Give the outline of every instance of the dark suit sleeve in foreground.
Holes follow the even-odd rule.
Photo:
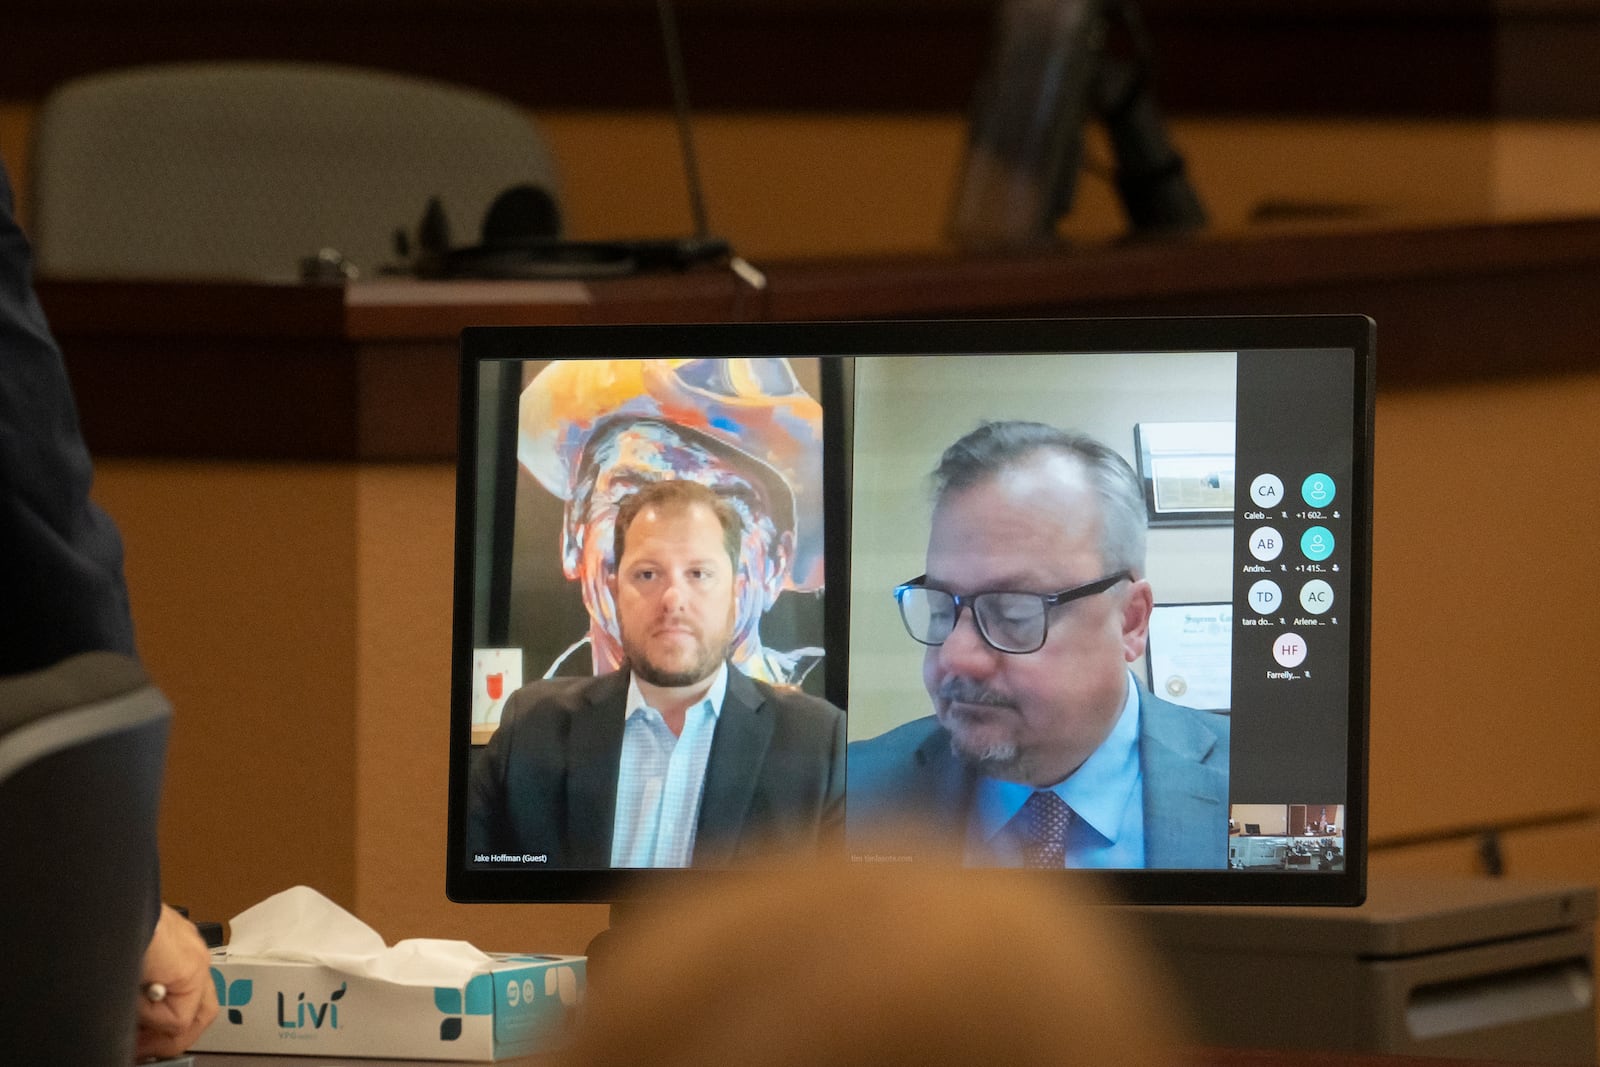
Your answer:
[[[132,618],[124,579],[122,541],[111,519],[89,500],[92,463],[80,432],[76,409],[63,360],[32,287],[32,251],[14,216],[13,195],[6,169],[0,164],[0,676],[37,672],[85,651],[135,653]],[[151,839],[151,930],[160,915],[158,855]]]
[[[10,182],[0,167],[0,675],[32,672],[84,651],[134,652],[133,630],[123,576],[121,539],[109,518],[90,502],[91,462],[79,430],[76,410],[63,361],[32,289],[31,251],[14,219]]]

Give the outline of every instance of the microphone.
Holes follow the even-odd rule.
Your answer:
[[[674,9],[670,0],[658,0],[657,5],[671,88],[693,226],[693,239],[700,242],[711,240],[709,225],[691,123],[686,77]]]
[[[654,270],[683,270],[695,264],[722,262],[751,288],[763,289],[766,281],[759,271],[732,253],[727,241],[710,233],[690,121],[686,82],[676,23],[670,0],[658,0],[657,4],[694,230],[689,237],[590,241],[563,240],[560,208],[549,191],[530,184],[513,185],[495,196],[482,221],[478,246],[451,248],[447,225],[437,199],[430,203],[419,240],[421,251],[414,264],[420,277],[469,278],[603,278]]]

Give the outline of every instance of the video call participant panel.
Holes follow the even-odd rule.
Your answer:
[[[515,389],[514,417],[502,418],[478,475],[494,499],[514,497],[503,578],[489,574],[477,600],[472,672],[472,764],[467,802],[469,862],[481,866],[564,868],[715,866],[738,862],[750,849],[813,846],[843,812],[843,712],[820,698],[823,672],[823,422],[815,360],[678,358],[524,361],[502,370],[502,390]],[[626,501],[652,486],[677,481],[695,482],[726,507],[730,541],[708,507],[665,500],[643,510],[618,541]],[[698,521],[665,526],[653,541],[655,512]],[[494,395],[483,410],[512,412],[508,397]],[[681,527],[691,535],[687,553],[672,541]]]
[[[1247,869],[1234,846],[1230,806],[1239,799],[1333,798],[1341,825],[1318,838],[1320,853],[1344,856],[1343,804],[1350,773],[1352,641],[1362,642],[1359,617],[1341,631],[1325,604],[1348,597],[1361,516],[1355,429],[1362,391],[1351,351],[1085,353],[856,361],[852,469],[849,828],[852,859],[889,864],[936,858],[978,866],[1058,866],[1121,869]],[[1268,517],[1258,499],[1276,479],[1293,479],[1296,500],[1279,499]],[[1009,642],[1004,631],[1043,607],[1047,628]],[[1329,505],[1340,483],[1350,485],[1352,508]],[[1276,870],[1331,869],[1326,856],[1317,864],[1279,863]],[[1313,631],[1318,675],[1302,668]],[[1278,615],[1285,587],[1302,603]],[[1271,576],[1260,557],[1273,549]]]
[[[903,862],[942,852],[973,866],[1225,868],[1227,856],[1231,634],[1224,625],[1232,598],[1235,354],[1102,352],[856,360],[852,478],[849,825],[852,854],[870,862]],[[885,839],[908,819],[929,825],[912,847]],[[1055,819],[1065,832],[1036,846],[1034,829]],[[1139,440],[1161,445],[1141,464]],[[1162,625],[1159,650],[1150,643],[1155,619]],[[1151,662],[1162,663],[1152,687]]]

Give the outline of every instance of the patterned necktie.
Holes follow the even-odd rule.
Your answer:
[[[1028,798],[1020,812],[1020,825],[1022,841],[1023,866],[1029,868],[1046,868],[1059,869],[1064,867],[1066,835],[1073,813],[1066,803],[1055,793],[1047,791],[1037,791]]]

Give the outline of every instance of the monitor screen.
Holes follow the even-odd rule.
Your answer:
[[[772,860],[869,865],[887,877],[904,864],[958,864],[979,877],[1070,877],[1093,867],[1128,901],[1354,903],[1364,896],[1373,325],[1361,316],[486,328],[463,333],[447,891],[457,901],[616,900]],[[661,482],[698,482],[700,497],[661,496]]]

